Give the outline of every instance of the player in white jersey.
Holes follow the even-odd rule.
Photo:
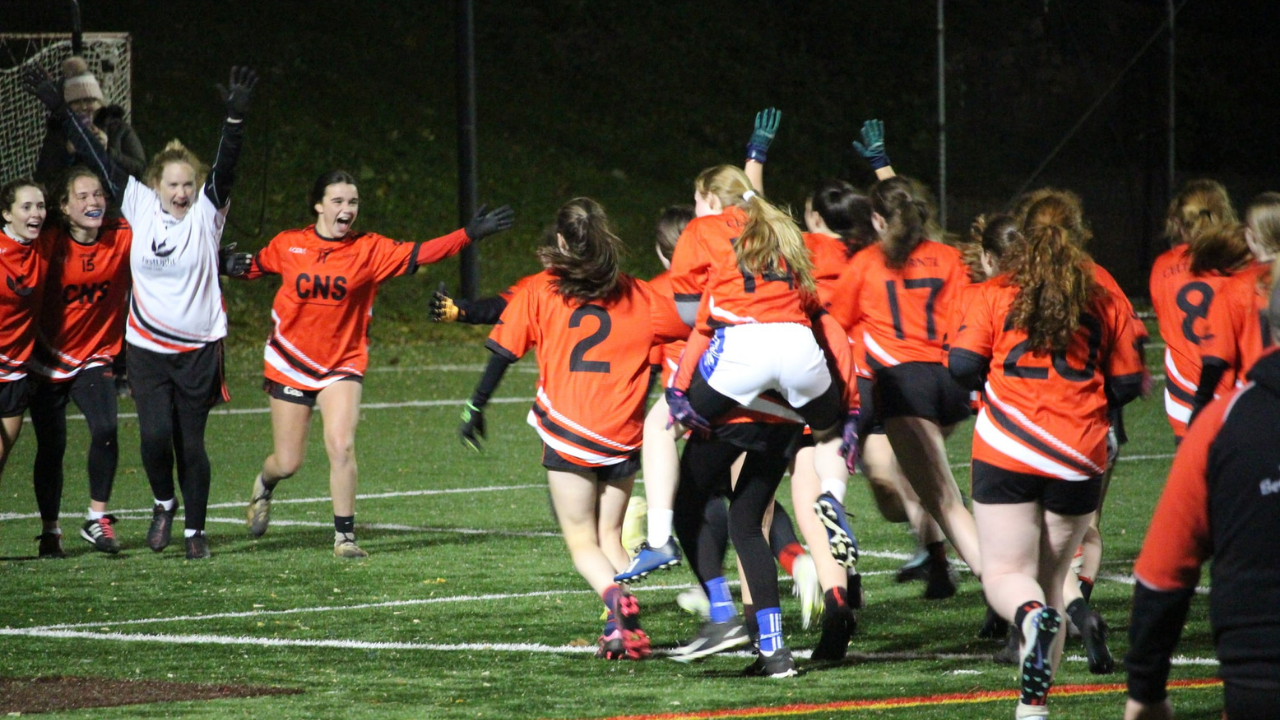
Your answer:
[[[200,183],[206,169],[179,141],[173,141],[151,161],[144,185],[115,164],[90,131],[71,113],[46,72],[33,67],[24,78],[28,89],[51,110],[82,157],[105,179],[112,194],[122,199],[121,210],[134,231],[131,259],[133,294],[126,333],[128,376],[138,410],[142,459],[156,502],[146,542],[156,553],[168,546],[177,503],[172,472],[176,459],[178,482],[187,506],[185,515],[186,557],[193,560],[210,556],[204,528],[210,481],[210,465],[204,446],[204,431],[210,407],[228,399],[222,376],[222,340],[227,330],[218,278],[220,269],[230,274],[244,273],[251,259],[245,253],[220,257],[219,246],[229,204],[229,193],[242,141],[243,123],[258,76],[249,68],[233,68],[227,88],[218,87],[228,108],[217,153],[206,182]]]

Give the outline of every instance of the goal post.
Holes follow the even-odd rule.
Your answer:
[[[21,80],[23,72],[34,64],[38,64],[60,79],[62,62],[73,55],[73,39],[65,33],[22,34],[0,32],[0,184],[33,173],[45,132],[48,113],[36,98],[23,91]],[[108,105],[119,105],[124,109],[125,119],[131,123],[131,39],[129,33],[83,33],[81,53],[100,85]]]

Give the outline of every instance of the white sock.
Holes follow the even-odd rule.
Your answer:
[[[825,493],[829,493],[838,501],[843,504],[848,482],[842,480],[830,479],[823,479],[821,482],[821,491]]]
[[[155,500],[155,504],[163,507],[165,511],[172,511],[176,506],[176,498],[172,498],[166,501],[162,501],[158,499]]]
[[[184,537],[189,538],[193,537],[197,535],[203,535],[204,533],[202,530],[184,529]]]
[[[101,512],[95,511],[91,508],[87,512],[86,519],[90,521],[95,521],[103,518],[106,514],[105,512]]]
[[[660,547],[670,540],[674,514],[673,510],[659,510],[649,509],[647,518],[648,532],[647,541],[651,547]]]

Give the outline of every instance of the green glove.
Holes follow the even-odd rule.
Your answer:
[[[480,438],[486,437],[485,422],[482,408],[476,406],[468,401],[464,406],[461,415],[462,423],[458,431],[463,444],[476,451],[481,451]]]
[[[782,112],[774,108],[768,108],[757,113],[753,132],[746,147],[748,160],[752,160],[762,163],[766,162],[768,149],[776,135]]]
[[[885,149],[884,136],[884,126],[882,120],[872,119],[865,122],[861,130],[862,143],[856,140],[852,143],[854,150],[864,157],[871,164],[872,168],[877,170],[889,166],[891,163]]]

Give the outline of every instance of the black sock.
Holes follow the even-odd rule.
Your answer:
[[[931,562],[947,564],[947,560],[946,545],[944,541],[928,543],[925,548]]]
[[[848,606],[848,598],[847,591],[843,588],[835,587],[824,592],[824,607],[827,612],[836,612],[839,608]]]
[[[1024,620],[1029,613],[1044,607],[1043,603],[1033,600],[1025,603],[1020,606],[1015,613],[1014,620],[1014,624],[1017,628],[1021,629]]]
[[[1091,601],[1091,596],[1094,586],[1094,582],[1090,579],[1082,577],[1079,580],[1079,586],[1084,599],[1087,603]]]
[[[1076,599],[1067,605],[1066,611],[1072,622],[1076,628],[1082,630],[1091,611],[1090,605],[1083,599]]]
[[[753,604],[744,603],[743,610],[744,625],[753,643],[758,643],[760,634],[758,621]]]
[[[854,572],[847,575],[847,590],[846,599],[852,608],[857,609],[862,609],[863,605],[862,578],[860,573]]]
[[[334,515],[334,521],[335,531],[339,533],[354,534],[354,515],[344,516],[340,516]]]

